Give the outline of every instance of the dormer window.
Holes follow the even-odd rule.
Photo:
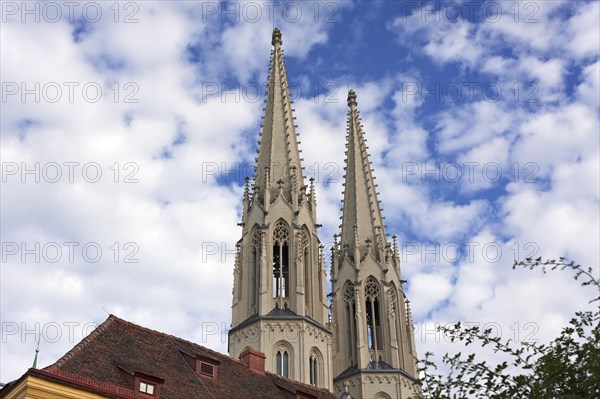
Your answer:
[[[203,376],[211,378],[215,378],[215,373],[216,369],[215,365],[209,363],[201,360],[198,360],[199,364],[199,374],[203,375]]]
[[[200,353],[194,352],[186,348],[177,348],[183,357],[189,365],[199,376],[207,378],[213,379],[217,378],[217,372],[218,366],[220,362],[217,358],[210,355],[206,353]]]
[[[160,386],[164,383],[164,379],[153,376],[146,373],[138,372],[134,372],[133,379],[135,390],[150,396],[156,397],[160,397]]]
[[[160,397],[160,393],[161,387],[165,380],[155,375],[150,374],[151,370],[146,369],[144,370],[136,370],[137,367],[127,363],[124,361],[119,361],[117,364],[120,370],[124,372],[131,385],[130,386],[134,391],[158,398]]]
[[[151,383],[144,381],[140,381],[139,386],[139,391],[143,393],[144,393],[155,396],[154,395],[155,391],[155,385]]]

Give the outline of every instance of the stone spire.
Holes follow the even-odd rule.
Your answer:
[[[389,397],[416,397],[418,389],[416,383],[417,372],[411,316],[402,287],[397,239],[388,242],[377,192],[357,105],[356,94],[350,89],[348,96],[348,115],[345,176],[341,239],[339,247],[335,238],[333,256],[338,255],[338,261],[333,260],[332,265],[338,269],[333,272],[331,301],[333,314],[336,324],[334,341],[338,343],[333,353],[333,372],[336,389],[341,392],[344,383],[349,383],[349,394],[358,399],[377,397],[382,390]],[[393,375],[396,383],[388,384],[380,383]],[[375,377],[377,370],[383,370],[381,377]],[[391,389],[385,390],[386,385]]]
[[[385,250],[387,243],[381,208],[377,199],[378,195],[372,169],[369,160],[368,148],[364,137],[363,128],[357,107],[356,95],[354,91],[350,90],[348,96],[348,104],[349,108],[347,127],[347,145],[345,175],[345,184],[342,219],[341,246],[347,245],[351,248],[350,253],[354,255],[354,259],[358,256],[364,257],[368,246],[375,257],[383,263],[385,256]],[[360,259],[353,261],[358,268]]]
[[[232,307],[232,326],[229,332],[229,352],[231,357],[238,357],[249,347],[266,354],[265,370],[295,380],[333,390],[333,382],[331,358],[332,332],[328,327],[329,315],[325,262],[317,231],[315,188],[311,181],[309,196],[304,179],[297,136],[285,67],[280,30],[274,29],[272,37],[272,49],[262,128],[252,193],[247,183],[244,187],[242,219],[242,235],[237,246]]]
[[[302,172],[299,145],[296,132],[295,120],[289,90],[282,43],[281,32],[275,27],[272,37],[273,49],[271,53],[266,104],[264,111],[263,121],[255,181],[256,193],[266,210],[269,204],[264,203],[274,201],[281,192],[289,203],[297,207],[296,202],[304,183],[304,178]]]

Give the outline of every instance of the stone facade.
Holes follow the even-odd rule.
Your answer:
[[[331,332],[323,327],[310,322],[303,318],[285,317],[280,316],[272,319],[260,319],[243,328],[239,329],[230,335],[230,353],[242,352],[246,347],[250,346],[261,351],[266,354],[265,369],[277,374],[277,353],[288,353],[287,377],[305,383],[332,390],[332,382],[331,367],[323,367],[330,364],[331,355]],[[311,380],[310,373],[312,369],[309,362],[314,360],[318,363]],[[283,366],[278,374],[283,375]]]

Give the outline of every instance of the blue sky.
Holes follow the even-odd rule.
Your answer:
[[[68,3],[26,3],[4,1],[2,7],[0,75],[2,83],[0,154],[2,158],[0,306],[2,322],[0,382],[19,377],[31,364],[37,339],[41,337],[40,365],[51,364],[110,313],[142,325],[177,335],[224,352],[230,316],[233,252],[241,232],[239,227],[243,179],[252,171],[260,123],[273,26],[281,28],[288,72],[293,91],[306,177],[316,177],[320,239],[327,245],[338,230],[348,88],[356,90],[389,233],[399,235],[402,269],[415,318],[418,353],[458,351],[433,332],[435,323],[466,321],[495,327],[504,338],[549,340],[592,297],[566,274],[511,270],[514,258],[532,255],[551,258],[565,256],[599,271],[599,46],[600,3],[580,1],[460,2],[197,2],[82,2],[70,10]]]

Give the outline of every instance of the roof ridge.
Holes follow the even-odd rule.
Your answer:
[[[116,321],[122,320],[117,317],[111,314],[109,314],[108,318],[97,327],[70,350],[53,364],[42,369],[48,371],[53,371],[61,367],[69,360],[84,348],[91,342],[99,335],[107,329],[112,324]]]

